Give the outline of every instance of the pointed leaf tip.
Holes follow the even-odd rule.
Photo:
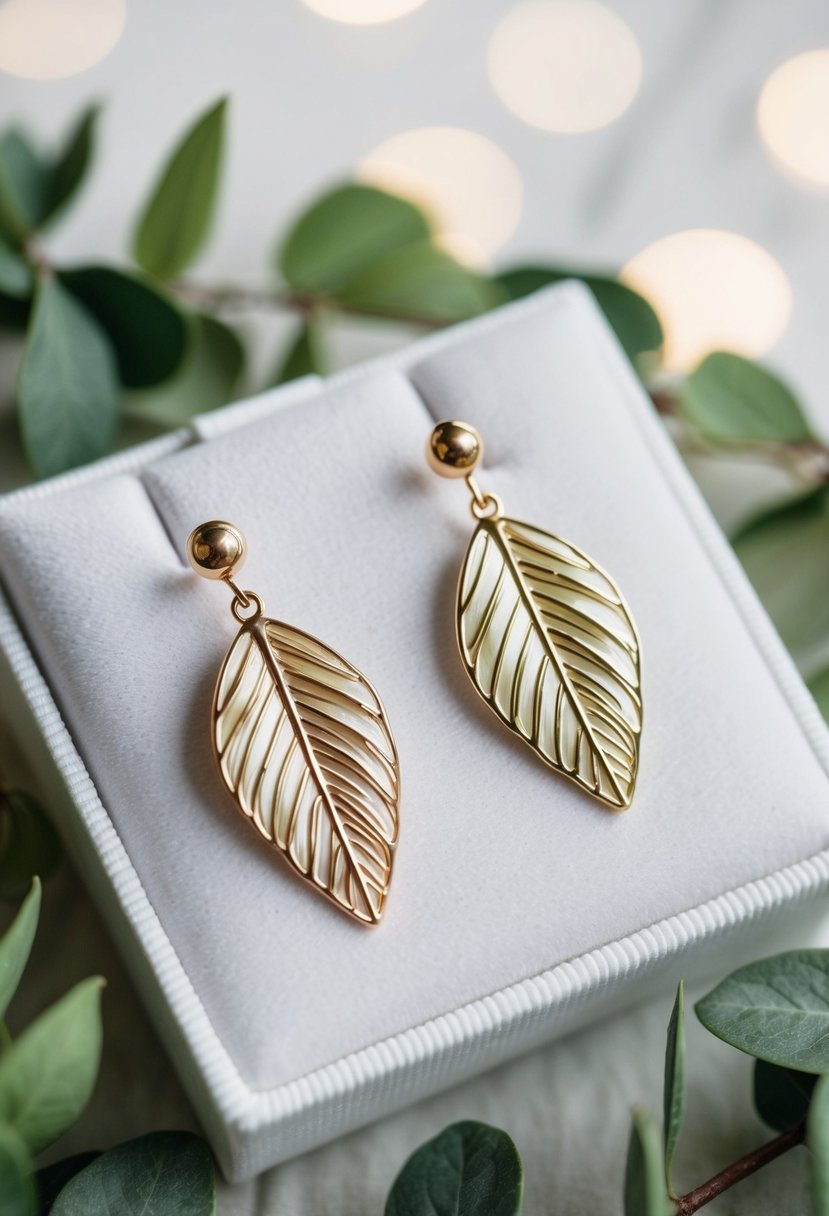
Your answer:
[[[624,1186],[624,1216],[669,1216],[675,1209],[667,1194],[666,1189],[661,1138],[656,1125],[646,1111],[636,1107],[632,1114],[632,1123],[627,1156]]]
[[[133,247],[135,260],[147,272],[164,281],[171,280],[190,265],[201,250],[209,234],[215,212],[224,151],[227,98],[222,98],[197,119],[171,154],[138,222]]]
[[[4,1017],[24,970],[30,954],[37,928],[41,904],[41,886],[39,878],[35,877],[32,881],[31,888],[24,900],[12,924],[0,941],[0,1020]]]
[[[684,984],[680,980],[668,1027],[665,1058],[664,1095],[664,1150],[665,1174],[668,1191],[672,1192],[672,1174],[673,1160],[685,1117],[686,1096],[685,1091],[685,1040],[684,1017]]]

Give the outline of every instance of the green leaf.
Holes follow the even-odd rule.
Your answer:
[[[812,1211],[814,1216],[829,1216],[829,1077],[824,1075],[817,1082],[809,1111],[807,1122],[806,1142],[811,1154]]]
[[[661,1138],[656,1125],[646,1111],[636,1108],[633,1112],[631,1132],[628,1148],[624,1187],[624,1216],[668,1216],[675,1208],[666,1194],[664,1165]]]
[[[89,1101],[98,1069],[101,1047],[100,993],[104,982],[99,978],[92,978],[78,984],[27,1028],[0,1058],[0,1118],[13,1126],[33,1154],[40,1152],[73,1124]]]
[[[21,241],[39,225],[47,210],[48,205],[50,170],[40,158],[26,136],[20,130],[12,129],[0,136],[0,227],[14,243]]]
[[[0,1018],[4,1017],[10,1002],[15,992],[28,960],[38,924],[41,902],[41,886],[39,878],[34,878],[31,885],[31,890],[24,900],[12,924],[0,941]]]
[[[18,379],[18,410],[23,441],[30,464],[38,476],[50,475],[95,459],[110,448],[117,433],[120,411],[120,394],[115,357],[109,341],[89,312],[55,278],[44,279],[38,287]]]
[[[829,561],[823,560],[829,551],[829,487],[821,487],[764,513],[744,527],[733,539],[734,547],[749,577],[787,646],[797,658],[825,640],[829,633]]]
[[[182,425],[196,414],[212,410],[233,400],[244,368],[245,356],[244,348],[234,331],[215,319],[204,315],[195,315],[190,318],[190,335],[186,352],[177,373],[159,388],[129,394],[126,407],[133,416],[157,421],[167,425]]]
[[[513,1142],[503,1131],[479,1122],[466,1121],[453,1124],[418,1149],[408,1160],[396,1179],[386,1205],[385,1216],[513,1216],[520,1211],[523,1182],[520,1158]]]
[[[748,1054],[775,1064],[807,1072],[829,1071],[829,950],[809,949],[786,952],[744,966],[727,977],[695,1006],[698,1018],[712,1034]]]
[[[41,223],[47,218],[51,220],[71,199],[82,183],[90,166],[94,149],[95,131],[101,106],[93,104],[83,111],[53,165],[49,177],[47,196]]]
[[[161,1131],[154,1132],[117,1146],[105,1152],[68,1182],[52,1207],[52,1216],[139,1216],[150,1213],[154,1216],[212,1216],[216,1209],[214,1167],[209,1149],[200,1137],[187,1132]]]
[[[324,374],[324,361],[318,326],[312,320],[304,324],[291,342],[281,360],[277,371],[271,382],[276,386],[310,374]]]
[[[0,292],[15,299],[25,299],[29,297],[33,289],[33,277],[29,266],[20,255],[0,239]]]
[[[489,281],[462,266],[430,243],[424,242],[392,252],[376,261],[337,292],[337,300],[353,308],[416,320],[420,317],[427,323],[448,323],[481,314],[500,302],[499,289]]]
[[[139,221],[133,245],[134,258],[142,268],[162,280],[170,280],[191,264],[207,239],[215,211],[223,156],[227,99],[223,98],[196,121],[168,160]]]
[[[115,352],[120,380],[125,387],[147,387],[166,380],[181,363],[189,336],[187,322],[169,293],[134,275],[105,266],[91,266],[61,273],[61,281],[95,318],[108,335]]]
[[[38,1201],[38,1216],[49,1216],[57,1197],[69,1181],[101,1155],[100,1151],[90,1150],[64,1158],[38,1170],[35,1175],[35,1182]]]
[[[782,1132],[798,1124],[806,1115],[816,1080],[815,1075],[784,1068],[757,1058],[754,1065],[753,1082],[753,1094],[755,1107],[762,1120],[773,1129]]]
[[[0,899],[19,899],[29,890],[35,875],[46,878],[55,870],[62,856],[61,843],[50,821],[37,800],[25,791],[11,789],[0,793]]]
[[[684,984],[680,981],[668,1027],[665,1058],[664,1083],[664,1157],[665,1179],[669,1192],[673,1194],[672,1179],[673,1160],[684,1120],[686,1104],[685,1077]]]
[[[568,279],[576,279],[584,283],[592,292],[611,327],[631,360],[642,353],[659,350],[663,342],[663,331],[657,314],[647,300],[635,291],[613,278],[570,270],[545,267],[524,266],[499,274],[496,281],[506,289],[510,299],[522,298],[544,287]]]
[[[808,686],[819,707],[824,717],[829,721],[829,666],[809,679]]]
[[[678,402],[681,412],[710,440],[717,442],[809,442],[813,437],[796,397],[780,379],[754,362],[729,352],[714,352],[706,357],[686,379],[680,393]]]
[[[288,234],[278,254],[278,265],[285,280],[298,291],[334,296],[341,288],[379,260],[396,251],[429,240],[430,232],[426,218],[412,203],[368,186],[346,185],[331,192],[312,205],[298,220]]]
[[[0,1123],[0,1216],[34,1216],[36,1208],[35,1199],[35,1189],[32,1176],[30,1156],[25,1144],[13,1128]]]

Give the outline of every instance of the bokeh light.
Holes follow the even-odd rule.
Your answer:
[[[503,104],[523,121],[548,131],[562,133],[582,133],[607,126],[625,111],[635,96],[641,80],[642,62],[639,46],[630,28],[619,16],[597,0],[529,0],[510,11],[493,31],[488,50],[489,79]]]
[[[303,0],[304,5],[318,15],[346,24],[366,25],[388,22],[405,15],[422,6],[427,0]]]
[[[0,70],[16,76],[31,79],[56,79],[80,73],[103,59],[117,43],[123,31],[126,17],[126,0],[5,0],[0,6]]]
[[[829,49],[819,49],[799,55],[778,67],[765,84],[758,101],[757,120],[762,139],[774,159],[786,170],[806,181],[823,189],[829,189]]]
[[[726,349],[752,358],[766,353],[782,335],[790,317],[793,299],[790,284],[778,262],[762,247],[740,234],[716,229],[691,229],[666,236],[645,248],[625,265],[620,278],[647,297],[658,311],[665,330],[664,365],[670,371],[686,371],[713,349]]]
[[[522,212],[523,190],[520,174],[508,155],[489,139],[472,131],[451,127],[425,127],[402,133],[383,143],[361,161],[357,171],[359,180],[409,199],[424,209],[432,220],[439,244],[468,264],[485,265],[490,255],[505,243],[515,230]]]

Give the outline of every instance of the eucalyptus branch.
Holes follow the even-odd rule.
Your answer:
[[[806,1124],[804,1120],[794,1127],[740,1158],[707,1181],[679,1198],[675,1216],[690,1216],[732,1187],[793,1148],[804,1143]]]
[[[649,394],[658,414],[680,424],[685,442],[700,454],[724,456],[745,456],[777,466],[786,466],[797,476],[816,485],[829,484],[829,446],[819,440],[789,442],[780,440],[727,442],[716,445],[705,439],[681,414],[677,396],[663,388],[651,388]]]
[[[182,281],[172,285],[177,295],[193,307],[203,309],[257,308],[296,312],[307,319],[325,311],[406,324],[428,329],[444,328],[450,324],[449,320],[425,312],[371,307],[316,293],[274,289],[259,289],[226,285],[214,286]]]

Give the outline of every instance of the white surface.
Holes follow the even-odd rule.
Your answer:
[[[88,473],[0,503],[0,538],[5,582],[113,823],[96,843],[104,859],[125,848],[110,877],[134,866],[138,883],[119,897],[150,901],[135,921],[163,982],[174,960],[182,974],[166,988],[235,1140],[232,1168],[244,1173],[571,1025],[608,993],[663,960],[826,880],[827,734],[719,533],[714,529],[587,293],[571,284],[415,347],[400,359],[355,370],[271,416],[115,475]],[[224,589],[197,580],[182,559],[185,537],[200,519],[225,516],[244,528],[251,550],[243,581],[262,595],[268,610],[330,640],[377,681],[398,739],[404,785],[401,841],[387,917],[377,934],[359,930],[289,876],[229,804],[211,764],[207,712],[218,666],[234,632]],[[546,769],[485,713],[459,667],[453,633],[453,589],[469,527],[463,490],[428,473],[421,452],[434,418],[463,413],[482,428],[490,453],[480,481],[503,495],[510,510],[556,527],[617,573],[644,639],[646,726],[637,796],[630,814],[614,817]],[[399,1088],[381,1083],[390,1059],[403,1059]],[[353,1097],[336,1103],[347,1078]],[[258,1098],[243,1106],[245,1083]],[[465,1046],[443,1056],[445,1041]]]

